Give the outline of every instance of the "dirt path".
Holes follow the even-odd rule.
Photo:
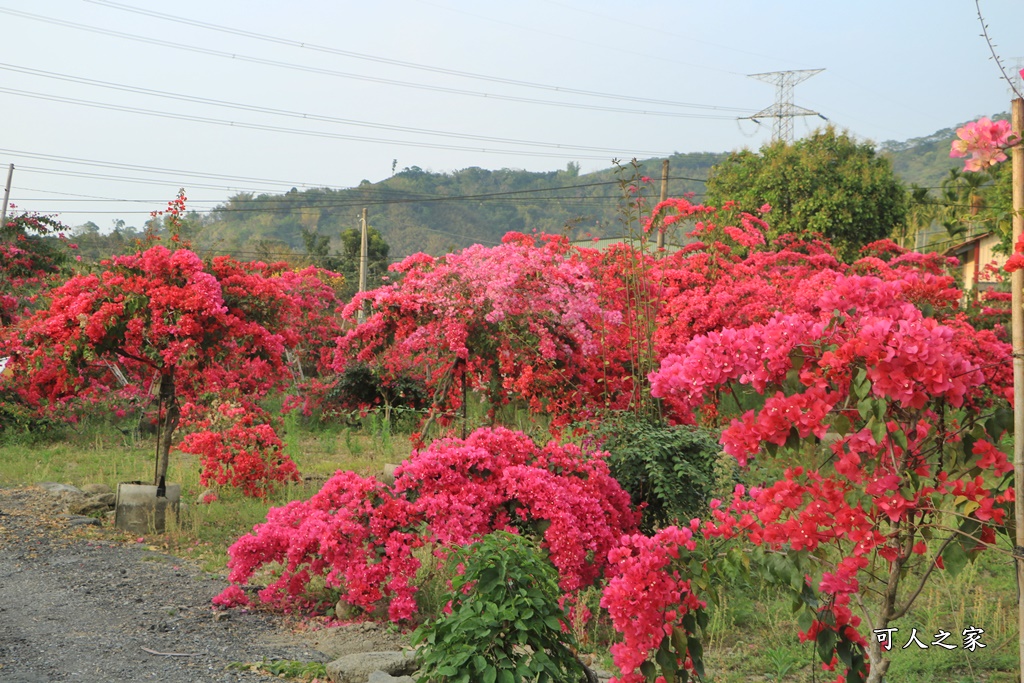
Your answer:
[[[265,614],[235,610],[218,620],[210,609],[210,599],[226,586],[223,580],[205,575],[191,563],[151,550],[140,544],[124,544],[101,532],[70,528],[46,493],[36,488],[0,488],[0,683],[75,681],[95,683],[155,680],[165,683],[191,683],[201,681],[270,681],[260,674],[225,669],[232,662],[278,658],[323,662],[324,654],[304,645],[275,618]],[[148,651],[189,656],[162,656]]]

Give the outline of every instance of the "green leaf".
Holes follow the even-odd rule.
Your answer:
[[[483,670],[481,678],[481,683],[495,683],[497,675],[497,670],[492,666]]]
[[[839,658],[847,668],[851,667],[853,662],[853,654],[852,643],[844,638],[837,643],[835,650]]]
[[[876,444],[883,444],[887,430],[886,424],[884,422],[878,421],[874,417],[870,423],[869,421],[869,427]]]
[[[805,609],[797,616],[797,624],[800,630],[805,633],[809,631],[814,622],[814,614],[809,610]]]
[[[831,662],[834,654],[836,641],[836,635],[834,631],[826,629],[819,632],[816,638],[816,644],[819,657],[823,662],[827,663]]]
[[[865,368],[860,368],[856,374],[851,384],[858,399],[864,399],[869,393],[871,388],[871,384],[867,377],[867,373]]]
[[[841,436],[847,435],[850,431],[852,425],[849,419],[844,415],[840,414],[834,419],[832,424],[833,430]]]
[[[644,661],[641,665],[640,669],[647,681],[653,681],[656,679],[658,672],[654,664],[649,661]]]
[[[951,542],[946,546],[941,555],[946,572],[952,577],[957,576],[966,564],[969,558],[962,545],[957,542]]]

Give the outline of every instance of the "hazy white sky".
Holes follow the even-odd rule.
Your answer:
[[[279,192],[295,187],[346,187],[391,176],[393,163],[441,172],[471,167],[556,170],[575,160],[585,172],[609,166],[612,158],[758,147],[770,138],[771,126],[740,119],[773,104],[774,87],[746,77],[758,72],[825,68],[795,89],[795,103],[820,112],[837,125],[876,142],[922,136],[964,120],[1008,110],[1010,95],[983,39],[974,1],[964,0],[763,1],[759,0],[612,2],[605,0],[519,0],[512,2],[454,0],[290,1],[0,0],[0,166],[16,165],[11,200],[20,209],[59,214],[68,226],[91,220],[107,229],[116,217],[138,226],[185,186],[191,208],[204,210],[240,191]],[[1024,0],[980,0],[990,33],[1011,74],[1024,67]],[[798,137],[824,122],[802,117],[793,126]]]

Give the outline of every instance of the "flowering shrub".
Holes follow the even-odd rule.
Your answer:
[[[608,554],[622,534],[635,530],[639,515],[630,509],[628,497],[611,476],[600,454],[585,455],[579,448],[552,443],[540,448],[523,434],[500,428],[475,430],[466,440],[444,439],[414,453],[397,472],[393,487],[349,472],[337,472],[314,497],[269,510],[267,520],[230,547],[230,580],[237,585],[245,584],[261,567],[280,564],[279,577],[259,593],[260,600],[284,609],[323,609],[306,592],[312,577],[322,577],[328,587],[339,589],[344,602],[366,610],[385,603],[391,620],[409,619],[416,612],[414,578],[421,563],[411,552],[427,543],[442,548],[466,545],[495,530],[535,533],[559,572],[561,588],[569,592],[591,584],[606,570]]]
[[[703,677],[702,650],[696,630],[707,626],[705,604],[693,594],[688,576],[691,572],[686,562],[688,553],[696,548],[690,529],[670,526],[649,537],[635,535],[623,537],[621,545],[609,553],[610,577],[602,595],[601,606],[608,610],[614,626],[624,640],[611,646],[612,657],[623,675],[612,679],[612,683],[641,683],[654,680],[658,671],[650,659],[653,654],[665,680],[674,680],[679,671],[693,671]]]
[[[908,609],[916,594],[898,589],[907,568],[991,545],[1013,494],[1004,476],[1011,468],[997,444],[1007,425],[1006,399],[1011,393],[1009,347],[989,331],[976,331],[948,305],[959,295],[942,276],[905,266],[904,256],[887,262],[869,256],[845,273],[827,268],[802,280],[798,291],[782,297],[774,312],[749,322],[695,336],[663,360],[660,370],[651,374],[652,394],[664,398],[678,421],[693,422],[708,414],[727,417],[722,446],[741,463],[788,446],[816,464],[788,469],[780,482],[748,491],[740,487],[727,507],[716,509],[702,530],[709,537],[738,537],[793,553],[834,547],[835,564],[820,573],[815,586],[831,596],[827,621],[818,616],[801,635],[817,641],[823,658],[830,666],[840,644],[847,668],[857,674],[849,645],[867,646],[847,605],[854,594],[868,603],[880,593],[873,626],[882,629]],[[873,561],[887,568],[889,590],[874,594],[861,586],[865,570]],[[888,664],[874,642],[868,649],[872,681],[880,680]],[[735,417],[723,415],[722,393],[745,397]],[[838,435],[823,457],[802,446],[823,439],[830,430]],[[941,548],[929,560],[923,538],[941,537]],[[921,311],[946,311],[941,321]]]
[[[339,339],[333,368],[340,373],[352,363],[368,363],[385,386],[402,378],[421,381],[431,395],[435,415],[444,423],[462,404],[467,389],[481,389],[495,406],[521,399],[532,411],[550,413],[558,426],[592,410],[588,397],[601,390],[595,374],[600,343],[594,331],[604,322],[614,323],[618,316],[600,308],[587,265],[568,257],[569,246],[563,238],[547,237],[540,243],[528,236],[510,232],[499,247],[476,246],[435,259],[424,254],[413,255],[391,269],[405,274],[400,282],[357,295],[344,311],[353,320],[367,301],[371,312],[366,320]]]
[[[254,410],[222,403],[217,410],[221,419],[213,421],[206,419],[191,427],[196,430],[187,434],[178,447],[182,452],[199,455],[201,460],[200,485],[206,486],[212,483],[240,488],[246,496],[264,497],[273,490],[275,482],[300,481],[294,462],[283,451],[283,444],[272,426],[267,423],[267,417]]]
[[[221,256],[206,264],[187,248],[171,251],[159,244],[143,252],[106,261],[100,274],[75,275],[50,293],[50,306],[22,321],[12,349],[12,367],[2,381],[10,382],[23,400],[45,411],[70,400],[106,400],[112,395],[131,396],[141,401],[157,395],[160,432],[157,447],[158,464],[157,485],[164,475],[172,437],[180,419],[180,399],[194,408],[204,406],[210,396],[230,397],[250,405],[290,377],[284,359],[285,349],[295,344],[294,332],[280,326],[295,306],[263,264],[242,264]]]

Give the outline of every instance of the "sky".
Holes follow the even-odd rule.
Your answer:
[[[1010,91],[985,41],[975,2],[967,0],[865,0],[853,2],[734,0],[729,2],[566,0],[477,1],[459,0],[326,1],[182,0],[172,3],[137,0],[0,0],[0,172],[15,164],[10,201],[20,210],[54,214],[69,227],[92,221],[106,231],[119,219],[137,227],[185,187],[190,209],[207,210],[240,192],[277,193],[310,187],[344,188],[382,180],[409,167],[447,173],[471,167],[552,171],[577,162],[584,172],[610,167],[612,159],[757,148],[771,139],[772,122],[748,119],[775,102],[775,87],[748,76],[775,71],[825,69],[794,87],[794,102],[865,141],[905,140],[1009,109]],[[979,0],[990,36],[1010,75],[1024,67],[1024,1]],[[821,117],[796,117],[793,130],[799,138],[825,123]]]

